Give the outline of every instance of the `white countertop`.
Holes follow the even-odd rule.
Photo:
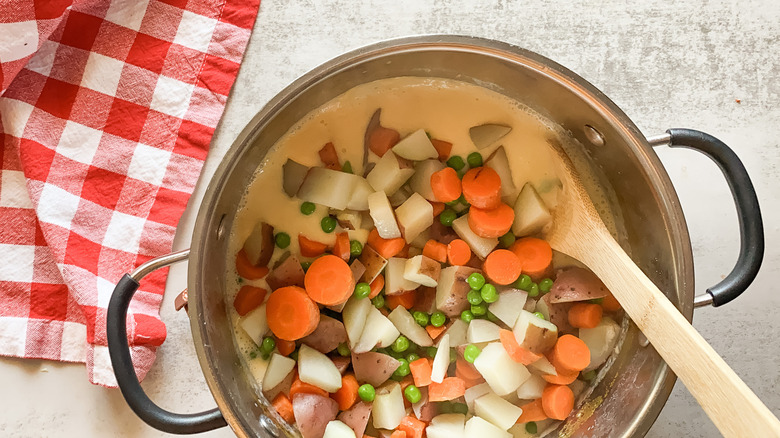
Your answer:
[[[734,148],[752,176],[763,210],[767,247],[762,271],[745,295],[724,307],[698,309],[693,324],[776,415],[780,415],[780,296],[778,282],[780,275],[780,198],[777,194],[780,152],[780,4],[772,0],[717,1],[683,0],[652,6],[642,1],[562,1],[540,0],[483,2],[476,0],[442,1],[407,0],[359,2],[347,0],[319,1],[264,0],[253,36],[195,195],[179,227],[174,249],[188,248],[195,213],[208,178],[240,130],[271,97],[299,75],[346,50],[391,37],[425,33],[458,33],[499,39],[533,50],[570,68],[602,90],[624,110],[648,136],[672,127],[691,127],[716,135]],[[0,358],[0,437],[152,437],[164,435],[136,419],[119,392],[89,385],[83,365]],[[662,148],[658,151],[676,187],[688,221],[694,252],[698,293],[721,279],[732,267],[738,251],[737,220],[727,185],[714,163],[695,152]],[[153,399],[168,410],[193,412],[214,406],[195,357],[186,314],[173,312],[173,298],[185,285],[185,265],[172,268],[161,313],[169,335],[143,385]],[[667,404],[648,436],[657,438],[677,436],[709,438],[719,433],[679,381]],[[206,434],[215,437],[234,436],[227,428]]]

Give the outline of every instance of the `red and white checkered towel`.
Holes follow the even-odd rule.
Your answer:
[[[106,307],[116,281],[139,264],[171,250],[175,228],[196,183],[213,134],[238,70],[259,7],[259,0],[5,0],[0,3],[0,299],[0,355],[86,363],[90,382],[107,386],[116,385],[106,346]],[[153,363],[156,349],[167,335],[158,313],[167,272],[159,271],[146,278],[131,305],[128,330],[136,371],[142,379]]]

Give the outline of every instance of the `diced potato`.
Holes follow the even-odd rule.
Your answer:
[[[359,211],[365,211],[369,209],[367,199],[368,195],[374,192],[373,188],[364,177],[355,178],[355,185],[346,207],[349,209]]]
[[[406,309],[401,306],[397,306],[388,316],[388,319],[392,322],[402,335],[406,336],[410,341],[419,346],[427,347],[433,345],[433,342],[426,330],[417,323],[412,315]]]
[[[522,409],[506,400],[492,393],[489,393],[478,398],[474,402],[474,410],[476,415],[488,421],[501,429],[506,430],[516,423],[522,413]]]
[[[399,382],[392,382],[378,389],[377,389],[372,412],[374,427],[382,429],[395,429],[406,415],[402,392]]]
[[[364,244],[360,259],[358,259],[362,262],[366,269],[362,282],[371,283],[385,268],[387,266],[388,260],[380,255],[371,247]]]
[[[342,210],[346,208],[356,185],[361,177],[348,173],[320,167],[315,167],[310,169],[299,189],[297,195],[301,200],[315,203],[339,210]]]
[[[591,329],[579,329],[579,338],[587,345],[591,355],[591,360],[588,366],[584,371],[592,370],[597,368],[605,362],[614,349],[620,333],[620,327],[615,321],[608,317],[603,317],[599,325]]]
[[[305,272],[302,267],[298,258],[293,255],[289,255],[270,272],[265,278],[266,281],[271,290],[275,290],[282,287],[296,285],[294,286],[304,287]]]
[[[436,197],[433,194],[430,181],[432,174],[441,170],[446,166],[437,159],[431,159],[422,161],[415,164],[415,174],[409,179],[409,184],[413,191],[419,194],[426,199],[430,201],[437,201]]]
[[[532,363],[528,366],[531,371],[536,374],[543,374],[552,375],[554,376],[558,374],[554,367],[551,363],[546,357],[547,356],[542,356],[540,359]]]
[[[350,240],[351,241],[355,240],[361,243],[361,245],[365,246],[369,235],[369,230],[365,229],[357,229],[353,230],[348,230],[346,231]],[[363,223],[361,220],[361,224]]]
[[[468,437],[491,438],[512,438],[511,434],[501,429],[489,422],[478,416],[474,416],[467,421],[464,428],[464,436]]]
[[[332,420],[326,426],[324,434],[322,438],[356,438],[355,432],[348,426],[342,422],[337,420]]]
[[[421,232],[418,236],[409,243],[411,248],[417,248],[422,249],[430,238],[431,232],[431,228],[429,227]]]
[[[244,331],[258,346],[262,344],[262,339],[269,330],[266,313],[266,305],[262,303],[262,305],[246,314],[246,315],[240,318],[239,324]]]
[[[528,370],[521,364],[514,361],[508,354],[500,343],[490,343],[482,349],[482,351],[473,363],[475,367],[485,379],[491,388],[497,395],[502,396],[506,395],[514,391],[531,376]]]
[[[275,246],[274,239],[274,228],[270,225],[264,222],[258,222],[255,226],[250,234],[244,243],[243,248],[250,262],[256,266],[267,266],[273,254]]]
[[[359,283],[363,277],[366,271],[366,268],[363,264],[359,259],[355,259],[350,265],[350,268],[355,284]],[[340,308],[343,309],[343,306]],[[341,310],[338,311],[341,312]]]
[[[404,185],[401,187],[391,195],[388,196],[388,199],[392,207],[397,208],[409,199],[412,195],[414,193],[408,185]]]
[[[318,387],[330,393],[334,392],[341,388],[341,374],[333,362],[324,354],[304,344],[299,347],[298,360],[298,374],[301,381]]]
[[[357,344],[353,349],[354,352],[359,353],[367,352],[376,347],[381,348],[389,346],[400,334],[392,322],[377,309],[372,306],[369,309],[367,318],[360,339]]]
[[[536,399],[541,398],[543,390],[546,388],[547,383],[541,376],[532,374],[517,390],[516,393],[519,399],[533,400]]]
[[[464,432],[465,420],[465,414],[441,414],[434,417],[426,428],[425,430],[427,438],[465,438]]]
[[[401,237],[401,232],[398,226],[393,209],[385,193],[381,191],[377,191],[368,196],[369,211],[378,233],[382,238],[389,239]]]
[[[431,380],[437,383],[441,383],[446,375],[448,367],[450,363],[450,344],[448,335],[443,335],[439,342],[432,366]]]
[[[526,236],[537,232],[541,230],[551,221],[552,217],[551,213],[533,187],[530,183],[526,183],[521,190],[514,205],[515,218],[512,227],[512,232],[517,236]]]
[[[527,291],[511,288],[500,292],[498,300],[488,306],[488,310],[500,320],[509,327],[513,327],[521,311],[524,307],[527,300]]]
[[[553,347],[557,339],[558,334],[558,330],[556,326],[548,321],[544,320],[529,312],[522,310],[519,315],[513,329],[514,334],[517,341],[520,346],[536,354],[543,354]]]
[[[462,311],[471,307],[467,300],[467,294],[471,290],[466,280],[471,273],[482,271],[466,266],[449,266],[441,270],[438,283],[436,290],[436,307],[443,312],[446,316],[453,317],[459,316]]]
[[[501,329],[499,326],[489,321],[481,319],[474,319],[468,324],[467,337],[467,341],[470,343],[475,343],[488,342],[498,340],[500,336],[499,333]]]
[[[515,201],[517,194],[517,190],[513,181],[511,169],[509,163],[504,147],[500,146],[485,160],[484,165],[486,167],[493,168],[499,176],[501,180],[501,196],[503,201],[510,205]]]
[[[384,274],[385,280],[385,295],[397,295],[409,291],[417,289],[420,285],[419,283],[406,279],[404,275],[406,267],[407,259],[397,257],[388,258]]]
[[[572,391],[574,395],[575,399],[584,391],[588,384],[584,381],[579,379],[575,379],[575,381],[568,385],[569,387]]]
[[[443,334],[449,335],[449,341],[451,346],[456,347],[467,343],[467,334],[468,324],[459,318],[454,320]]]
[[[398,223],[402,229],[404,237],[407,243],[411,242],[421,233],[432,225],[434,218],[432,205],[419,194],[414,193],[401,205],[395,211]]]
[[[400,157],[391,151],[389,151],[381,157],[374,167],[368,174],[365,179],[377,191],[384,191],[388,197],[397,191],[414,173],[413,165],[410,161]]]
[[[291,159],[288,159],[282,167],[283,179],[283,191],[290,197],[294,197],[297,193],[305,178],[310,168]]]
[[[358,342],[365,326],[369,311],[373,306],[370,300],[351,297],[347,302],[342,312],[342,317],[350,345],[354,348]]]
[[[557,327],[559,336],[561,334],[572,334],[576,333],[576,329],[568,322],[568,313],[570,309],[574,304],[569,302],[559,303],[551,303],[552,293],[547,293],[540,298],[537,302],[535,309],[536,312],[540,312],[544,317],[548,321]]]
[[[482,149],[491,145],[505,136],[511,131],[511,127],[505,125],[493,124],[484,124],[470,128],[469,133],[472,141],[478,149]]]
[[[361,383],[368,383],[376,387],[386,382],[400,365],[398,360],[384,353],[370,351],[365,353],[356,353],[353,351],[351,357],[352,366],[356,379]]]
[[[338,403],[329,397],[318,394],[298,393],[292,397],[292,405],[296,424],[301,434],[302,438],[321,438],[328,423],[336,418],[338,411]]]
[[[423,129],[419,129],[401,140],[391,149],[397,155],[409,160],[418,161],[427,159],[438,158],[438,153]]]
[[[347,210],[338,211],[335,215],[339,225],[346,230],[354,230],[362,228],[362,215],[359,211],[351,210],[347,209]]]
[[[295,360],[276,353],[273,353],[266,369],[262,382],[262,387],[263,391],[269,391],[284,380],[293,369],[296,364]]]
[[[546,299],[551,304],[555,304],[582,301],[603,298],[609,295],[609,291],[602,281],[589,269],[571,266],[564,269],[558,270],[556,279]]]
[[[468,244],[474,254],[483,260],[498,244],[498,239],[494,238],[484,238],[479,236],[472,231],[468,223],[468,213],[453,221],[452,228],[458,236]]]
[[[423,255],[418,255],[406,260],[403,276],[406,280],[414,282],[424,286],[433,287],[437,286],[442,264],[430,258]]]
[[[470,411],[474,411],[474,401],[479,398],[487,394],[492,393],[492,391],[487,383],[482,383],[466,389],[464,394],[464,398],[467,405]]]

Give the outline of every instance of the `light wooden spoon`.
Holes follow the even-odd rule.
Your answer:
[[[720,431],[725,437],[780,437],[780,422],[666,297],[638,267],[614,239],[601,219],[577,175],[569,158],[559,147],[553,146],[560,158],[562,188],[552,227],[546,237],[554,249],[577,259],[590,268],[605,284],[618,300],[627,314],[636,324],[670,367],[685,385]]]

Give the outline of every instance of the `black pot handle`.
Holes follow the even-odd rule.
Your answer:
[[[126,324],[128,307],[133,296],[139,286],[139,281],[150,272],[187,258],[190,250],[187,250],[153,259],[140,266],[131,274],[125,274],[116,286],[109,302],[107,313],[107,338],[110,357],[118,385],[126,401],[132,410],[147,424],[161,431],[173,434],[192,434],[205,432],[228,425],[218,408],[195,414],[176,414],[163,409],[156,405],[145,393],[134,370],[128,342]]]
[[[728,303],[739,296],[754,281],[762,262],[764,251],[764,236],[762,216],[754,187],[743,164],[734,152],[723,142],[711,135],[697,130],[675,128],[667,130],[668,137],[664,138],[671,147],[684,147],[699,151],[715,161],[723,173],[732,193],[736,205],[740,234],[740,249],[737,261],[731,272],[719,283],[707,289],[704,299],[697,297],[696,304],[702,305],[711,303],[715,307]]]

